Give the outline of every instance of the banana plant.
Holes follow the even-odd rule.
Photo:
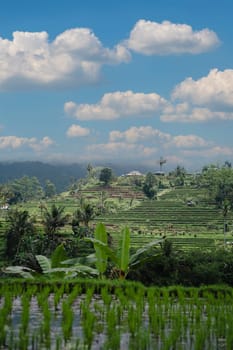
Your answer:
[[[66,256],[64,247],[61,243],[55,250],[50,258],[42,255],[36,255],[36,259],[40,267],[41,272],[22,266],[10,266],[3,269],[3,272],[10,274],[15,274],[20,276],[24,278],[28,278],[32,279],[41,275],[48,277],[55,277],[67,279],[72,278],[77,276],[82,277],[98,277],[98,271],[90,266],[81,264],[77,259],[71,264],[71,260],[68,260]]]
[[[106,272],[108,260],[112,262],[114,266],[112,270],[111,276],[116,278],[116,276],[120,279],[125,279],[130,270],[137,268],[142,264],[146,262],[156,255],[160,254],[152,248],[159,246],[165,239],[154,240],[148,244],[137,250],[134,254],[130,255],[130,232],[128,227],[123,228],[121,232],[121,240],[119,246],[117,250],[110,248],[107,243],[107,235],[105,225],[99,222],[96,227],[94,234],[94,238],[88,238],[85,240],[91,241],[94,245],[95,252],[96,258],[96,267],[99,273],[99,277],[102,278],[105,272]]]

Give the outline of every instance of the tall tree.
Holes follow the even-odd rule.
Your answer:
[[[145,181],[142,188],[145,195],[150,199],[152,199],[156,197],[157,191],[157,180],[154,175],[150,172],[146,175]]]
[[[169,176],[170,175],[173,179],[174,177],[174,185],[177,186],[184,186],[185,182],[186,171],[185,168],[179,165],[178,164],[174,171],[170,172]]]
[[[103,182],[105,186],[109,185],[109,184],[111,181],[113,177],[113,175],[112,170],[113,169],[105,167],[107,168],[103,168],[100,173],[99,180]]]
[[[87,166],[87,171],[88,175],[87,173],[89,179],[90,177],[91,179],[93,168],[93,166],[89,163]]]
[[[56,196],[56,187],[50,180],[46,180],[45,185],[45,190],[44,188],[45,193],[45,196],[49,198],[54,196],[55,194]]]
[[[220,168],[214,167],[210,167],[202,172],[200,179],[200,185],[204,188],[206,188],[210,201],[214,202],[219,208],[223,208],[227,200],[228,208],[233,208],[233,170],[232,168],[224,166]]]
[[[41,185],[37,177],[33,176],[34,177],[23,176],[22,178],[12,181],[9,185],[13,193],[19,193],[21,198],[25,201],[33,199],[39,199],[43,197],[44,193]]]

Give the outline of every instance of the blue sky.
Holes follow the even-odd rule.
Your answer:
[[[167,159],[166,169],[174,168],[178,164],[192,170],[198,170],[205,164],[228,161],[233,161],[233,67],[232,22],[233,2],[229,0],[157,0],[79,1],[71,0],[9,1],[1,4],[0,19],[0,161],[31,160],[41,160],[47,162],[77,162],[99,164],[114,163],[141,164],[158,170],[158,161],[161,156]]]

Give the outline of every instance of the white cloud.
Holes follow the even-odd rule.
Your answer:
[[[52,139],[50,137],[46,136],[41,140],[41,144],[45,147],[48,147],[54,143]]]
[[[19,148],[26,144],[34,143],[35,142],[35,138],[24,138],[13,136],[1,136],[0,139],[0,149],[10,148],[15,149]]]
[[[72,124],[74,125],[71,125],[67,131],[66,135],[71,138],[74,137],[81,137],[88,136],[90,134],[90,130],[88,128],[84,128],[78,125]]]
[[[173,92],[172,97],[174,99],[184,100],[200,106],[207,106],[215,108],[216,111],[221,111],[230,109],[232,112],[233,102],[233,69],[229,69],[222,71],[217,70],[219,69],[212,69],[207,76],[203,77],[196,81],[191,78],[188,78],[176,86]]]
[[[219,43],[217,36],[214,32],[207,29],[194,32],[191,27],[185,24],[174,24],[167,21],[161,23],[139,20],[135,25],[130,34],[129,39],[111,48],[104,47],[100,40],[96,36],[89,28],[77,28],[69,29],[58,35],[54,40],[50,41],[48,33],[44,31],[40,32],[29,32],[15,31],[12,35],[12,39],[6,39],[0,36],[0,90],[19,89],[23,87],[39,86],[40,87],[57,87],[77,86],[94,83],[99,79],[101,69],[104,64],[112,65],[131,61],[130,49],[148,55],[153,54],[198,53],[210,50]]]
[[[168,110],[166,110],[161,114],[160,119],[161,121],[166,122],[183,122],[188,123],[205,122],[213,120],[233,120],[233,112],[227,112],[213,111],[207,108],[193,108],[190,106],[185,110],[182,111],[181,109],[177,108],[177,106],[174,106]]]
[[[195,81],[191,78],[186,79],[175,87],[172,94],[172,100],[174,101],[178,100],[182,103],[171,104],[164,109],[160,117],[161,121],[166,122],[205,122],[213,120],[233,120],[233,70],[229,69],[222,71],[216,69],[212,69],[207,76],[205,76]]]
[[[204,154],[212,149],[212,156],[215,156],[214,151],[219,152],[221,151],[227,153],[227,149],[214,144],[197,135],[192,134],[184,135],[172,135],[153,128],[149,126],[142,126],[138,127],[132,127],[124,131],[114,130],[109,133],[109,141],[105,143],[95,144],[89,145],[83,153],[86,160],[89,157],[96,160],[121,161],[127,160],[130,162],[135,162],[140,160],[140,164],[149,161],[158,164],[156,160],[162,153],[171,164],[182,163],[190,155],[196,156],[201,152]]]
[[[125,42],[128,48],[136,52],[147,55],[159,55],[182,54],[186,53],[193,54],[197,54],[211,50],[219,44],[219,40],[215,32],[208,29],[203,29],[199,31],[193,31],[192,27],[186,24],[175,24],[168,21],[165,21],[161,23],[143,20],[139,20],[135,25],[130,34],[129,39]]]
[[[161,141],[165,142],[170,141],[171,137],[168,133],[164,133],[157,129],[155,129],[150,126],[143,126],[139,127],[132,127],[127,130],[122,132],[118,131],[111,131],[109,135],[109,139],[111,142],[119,140],[124,140],[129,143],[136,143],[142,141],[147,141],[149,140],[155,142]]]
[[[181,148],[187,148],[202,147],[207,147],[209,144],[209,142],[208,142],[202,138],[196,135],[177,135],[179,136],[174,136],[172,142],[176,147]]]
[[[0,149],[18,149],[24,146],[26,146],[38,152],[43,150],[47,148],[51,145],[53,144],[53,140],[47,136],[42,139],[43,140],[38,140],[35,138],[31,138],[12,136],[1,136],[0,139]]]
[[[54,141],[50,138],[48,136],[44,136],[42,140],[32,139],[35,141],[31,142],[28,142],[28,146],[34,150],[34,151],[39,152],[40,152],[46,149],[53,144],[54,144]]]
[[[133,126],[123,131],[119,130],[112,130],[109,134],[109,139],[105,142],[101,141],[99,144],[96,140],[94,144],[82,145],[79,153],[75,155],[75,160],[81,161],[110,162],[114,164],[116,162],[132,164],[148,165],[155,170],[159,168],[158,161],[161,155],[167,160],[169,169],[174,165],[181,164],[193,168],[205,161],[218,161],[233,156],[233,149],[224,145],[220,145],[194,134],[175,134],[166,133],[158,129],[155,129],[150,126],[141,126],[137,127]],[[59,159],[59,154],[57,153],[58,160],[65,157],[65,161],[72,161],[74,158],[72,152],[64,156],[63,154]],[[78,125],[73,125],[79,127],[73,129],[72,135],[76,136],[76,129],[79,135],[83,128]],[[32,138],[30,144],[37,144],[40,142]],[[52,156],[55,160],[55,155]]]
[[[109,133],[109,139],[110,143],[116,144],[120,141],[124,142],[128,144],[134,144],[146,142],[150,142],[151,144],[155,144],[165,148],[169,148],[173,149],[174,147],[181,148],[186,148],[207,147],[211,143],[196,135],[191,134],[187,135],[180,135],[174,136],[168,133],[165,133],[157,129],[155,129],[150,126],[141,126],[139,127],[132,127],[126,130],[127,131],[122,131],[114,130]]]
[[[65,103],[64,109],[66,113],[71,115],[80,120],[95,120],[99,119],[106,120],[110,120],[115,119],[126,116],[140,115],[144,116],[147,115],[151,115],[160,112],[167,104],[166,100],[157,94],[155,93],[143,94],[145,93],[135,93],[131,91],[126,91],[124,92],[118,91],[111,93],[106,93],[102,98],[99,103],[95,104],[76,104],[72,101]]]
[[[148,158],[157,153],[157,148],[153,147],[146,147],[140,144],[135,144],[124,142],[110,142],[103,144],[95,144],[87,146],[87,154],[91,159],[93,158],[99,160],[119,160],[119,159],[123,160],[127,160],[129,161],[138,159],[138,157],[142,157],[143,161],[144,157]]]
[[[128,62],[130,59],[130,53],[124,46],[118,45],[112,49],[104,48],[99,40],[89,28],[75,28],[66,31],[57,36],[51,43],[46,32],[14,32],[12,40],[5,39],[0,37],[0,89],[8,89],[26,86],[36,85],[50,87],[64,86],[73,84],[78,85],[95,82],[99,76],[100,70],[103,64],[118,64],[122,62]]]
[[[185,156],[194,157],[194,156],[206,158],[213,158],[211,159],[221,156],[233,156],[233,148],[229,147],[219,146],[217,145],[210,148],[206,148],[203,152],[203,150],[183,150],[182,152]]]

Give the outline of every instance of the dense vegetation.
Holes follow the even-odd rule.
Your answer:
[[[72,182],[66,192],[60,193],[50,178],[42,184],[37,177],[27,175],[2,183],[0,190],[1,209],[0,244],[1,275],[0,294],[0,346],[15,349],[83,348],[94,349],[97,342],[103,349],[135,348],[140,349],[179,349],[232,348],[233,340],[230,330],[233,323],[231,311],[233,278],[233,228],[233,171],[229,163],[222,166],[205,166],[200,174],[188,174],[183,167],[178,167],[167,175],[155,175],[150,172],[145,175],[116,177],[111,168],[95,168],[89,164],[86,170],[86,176]],[[39,321],[34,322],[30,310],[31,306],[36,311]],[[25,280],[12,280],[12,276]],[[23,294],[18,307],[19,294]],[[220,287],[203,287],[216,284]]]
[[[94,251],[94,243],[86,239],[94,236],[94,229],[99,221],[104,223],[108,234],[108,241],[115,248],[119,247],[121,226],[129,227],[130,235],[130,248],[133,253],[140,247],[148,245],[154,240],[163,238],[164,242],[157,245],[153,254],[149,251],[150,261],[146,261],[133,272],[128,274],[128,278],[137,280],[147,284],[168,285],[172,284],[199,285],[203,283],[225,283],[232,284],[231,274],[231,244],[233,240],[231,232],[233,199],[233,170],[228,166],[218,167],[214,166],[204,167],[202,173],[195,175],[188,175],[184,169],[178,166],[174,171],[165,176],[158,176],[148,173],[144,176],[131,176],[115,177],[111,168],[95,168],[89,164],[86,170],[86,177],[71,184],[69,191],[58,195],[54,184],[49,180],[42,186],[37,178],[27,176],[2,184],[1,192],[2,205],[9,204],[11,209],[2,210],[1,241],[2,265],[19,265],[40,270],[36,256],[43,255],[49,258],[55,249],[62,243],[68,258],[76,258],[86,256]],[[107,278],[112,276],[110,262],[105,274]]]

